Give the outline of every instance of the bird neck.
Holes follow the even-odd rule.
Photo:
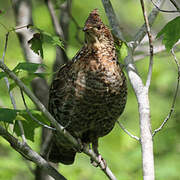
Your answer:
[[[86,46],[89,51],[90,52],[95,56],[99,56],[99,55],[103,56],[107,56],[114,57],[116,56],[115,46],[114,45],[114,41],[110,39],[101,39],[95,38],[94,41],[88,42],[86,45]]]

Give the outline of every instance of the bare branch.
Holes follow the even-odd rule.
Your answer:
[[[15,100],[13,95],[11,91],[10,90],[10,86],[9,81],[7,77],[4,78],[4,79],[8,90],[11,101],[12,104],[14,109],[17,109]],[[20,130],[23,143],[26,143],[26,140],[23,127],[22,123],[19,121],[18,122],[18,123]],[[9,33],[10,32],[7,32],[5,40],[5,45],[3,53],[2,61],[4,64],[4,60],[7,48]]]
[[[10,134],[1,126],[0,127],[0,135],[10,143],[12,147],[13,148],[17,151],[22,155],[28,159],[32,161],[38,165],[39,167],[43,169],[49,174],[57,180],[66,180],[66,178],[59,173],[58,172],[55,168],[54,168],[44,159],[37,153],[30,148],[26,143],[22,143],[20,142],[14,137]]]
[[[118,124],[122,130],[132,138],[138,141],[140,141],[140,138],[130,133],[118,120],[117,122]]]
[[[153,48],[152,39],[152,35],[150,31],[150,27],[149,22],[147,16],[147,15],[144,4],[144,0],[140,0],[143,13],[143,15],[146,27],[148,37],[149,41],[149,48],[150,56],[149,67],[148,74],[147,78],[146,85],[145,85],[148,90],[151,82],[152,73],[153,63]]]
[[[103,5],[106,12],[106,14],[108,18],[111,28],[112,26],[112,31],[115,36],[121,40],[125,42],[126,42],[126,41],[120,29],[118,21],[115,13],[111,3],[110,0],[102,0]]]
[[[104,163],[101,161],[99,164],[99,159],[97,155],[91,150],[93,149],[89,149],[89,147],[88,146],[84,146],[83,151],[84,153],[91,157],[92,160],[98,163],[98,164],[101,169],[106,175],[110,180],[117,180],[113,173],[111,171],[107,165],[104,169]]]
[[[178,92],[179,88],[180,78],[180,65],[176,56],[174,52],[174,48],[172,48],[171,51],[172,54],[175,62],[177,66],[178,75],[177,76],[177,83],[175,92],[172,103],[170,110],[167,116],[163,122],[160,126],[159,128],[155,129],[152,136],[153,136],[158,132],[163,129],[163,128],[167,122],[171,117],[173,112],[174,112],[174,108],[177,97]]]
[[[146,24],[142,25],[138,32],[136,34],[133,38],[132,45],[133,50],[138,46],[146,34],[146,25],[144,25]],[[157,8],[153,8],[153,9],[149,15],[148,18],[149,26],[151,27],[154,22],[156,18],[159,13],[159,10]],[[159,0],[158,2],[158,6],[161,7],[164,2],[164,0]]]
[[[170,1],[176,8],[180,13],[180,8],[176,1],[174,0],[170,0]]]
[[[5,64],[1,61],[0,62],[0,68],[4,70],[4,72],[6,72],[10,78],[14,80],[15,82],[26,94],[34,103],[42,112],[49,120],[59,133],[63,135],[65,137],[78,149],[79,149],[79,144],[74,137],[69,134],[64,128],[64,127],[59,124],[58,123],[52,116],[45,107],[27,87],[22,82]]]
[[[53,5],[51,1],[52,0],[45,0],[46,3],[50,13],[53,24],[57,35],[60,36],[64,41],[65,37],[64,39],[64,34],[59,22],[59,21],[55,13]]]
[[[25,108],[26,108],[26,111],[31,118],[33,120],[44,127],[45,128],[52,130],[56,130],[56,129],[49,126],[41,122],[34,117],[29,110],[25,100],[24,95],[22,89],[20,89],[21,94]]]
[[[152,3],[159,11],[169,13],[175,13],[180,12],[180,10],[176,9],[178,10],[163,10],[158,7],[154,2],[155,1],[151,0]],[[174,3],[174,1],[173,1],[174,6],[175,5],[177,4],[175,4]],[[175,6],[176,8],[178,7],[176,6]]]
[[[134,38],[132,42],[128,43],[127,42],[128,50],[128,55],[125,59],[126,70],[130,81],[136,95],[138,103],[139,114],[140,124],[141,141],[142,156],[143,176],[143,180],[153,180],[155,179],[154,170],[154,163],[153,148],[153,144],[151,131],[150,114],[150,108],[148,96],[148,90],[144,85],[141,78],[138,74],[137,70],[134,64],[133,58],[133,54],[134,50],[140,43],[146,34],[147,30],[146,29],[146,25],[144,24],[140,29]],[[149,26],[151,27],[159,12],[155,7],[150,14],[148,19],[149,21]],[[105,11],[108,13],[112,13],[112,11]],[[116,27],[114,28],[117,28],[117,31],[120,31],[120,29]],[[162,2],[164,1],[160,1],[160,5]],[[108,17],[111,15],[107,15]]]

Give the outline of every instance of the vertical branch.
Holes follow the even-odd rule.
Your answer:
[[[30,24],[33,24],[32,15],[32,1],[30,0],[11,0],[15,16],[16,24],[17,27],[22,26]],[[27,42],[33,36],[33,32],[28,29],[20,29],[16,31],[20,42],[21,47],[23,51],[26,61],[36,63],[42,63],[42,59],[36,54],[31,50]],[[31,83],[32,88],[34,93],[39,100],[40,100],[46,108],[48,104],[48,85],[45,79],[39,78],[35,78]],[[35,172],[35,176],[38,176],[38,180],[42,179],[45,180],[49,180],[51,179],[43,170],[38,167],[36,168],[39,169],[39,173]],[[48,137],[50,133],[50,131],[48,130],[46,130],[47,132],[45,136],[42,137]],[[44,70],[43,68],[39,68],[38,71],[39,72],[43,72]],[[23,13],[23,17],[22,15]]]
[[[148,90],[151,82],[152,73],[153,63],[153,46],[152,39],[152,35],[150,31],[150,27],[149,22],[147,16],[146,10],[145,9],[144,0],[140,0],[143,13],[144,21],[145,21],[146,29],[149,41],[149,46],[150,56],[149,67],[148,74],[147,78],[146,85],[145,85]]]
[[[10,90],[10,86],[9,81],[7,77],[4,78],[4,79],[8,90],[12,105],[15,110],[17,109],[15,100],[13,95],[11,91]],[[5,45],[2,58],[2,62],[4,63],[5,56],[7,48],[8,42],[9,32],[7,32],[5,40]],[[22,123],[19,121],[18,122],[18,123],[20,130],[23,143],[26,143],[26,140],[23,127]]]
[[[176,1],[174,0],[170,0],[170,1],[176,8],[180,13],[180,7]]]
[[[35,163],[46,172],[52,176],[55,180],[68,180],[63,176],[55,169],[44,159],[37,153],[30,148],[26,143],[22,143],[18,141],[15,137],[8,133],[4,128],[0,126],[0,136],[1,136],[10,143],[11,147],[13,148],[23,156],[32,161]]]
[[[111,25],[113,34],[117,36],[117,38],[121,39],[122,41],[126,42],[126,41],[121,31],[120,30],[118,21],[115,13],[111,3],[109,0],[102,0],[103,5],[107,15],[110,25]]]
[[[133,57],[133,53],[135,49],[140,43],[146,34],[147,32],[146,24],[144,24],[139,30],[138,32],[131,43],[127,43],[128,47],[128,55],[125,59],[126,70],[130,81],[135,93],[136,97],[137,97],[139,113],[140,124],[141,140],[140,138],[142,153],[143,177],[144,180],[153,180],[155,179],[154,170],[154,165],[153,144],[151,131],[150,116],[150,109],[148,93],[148,88],[145,87],[149,87],[150,83],[152,67],[152,60],[149,69],[148,75],[149,73],[147,85],[145,86],[144,85],[141,78],[138,73],[135,65],[134,64]],[[105,5],[109,2],[111,1],[107,0],[102,0],[107,16],[111,25],[112,26],[110,18],[115,17],[114,12],[114,11],[109,10],[109,8]],[[149,20],[149,26],[151,27],[159,12],[156,8],[153,8],[148,18]],[[116,29],[115,34],[119,39],[121,37],[116,32],[120,31],[119,27],[114,25],[113,29]],[[158,2],[160,6],[164,0]],[[118,23],[117,21],[116,24]]]
[[[158,132],[163,129],[163,128],[170,118],[171,118],[172,114],[174,111],[175,101],[176,103],[179,88],[180,80],[180,65],[176,56],[174,52],[174,48],[171,49],[171,54],[172,54],[177,67],[177,73],[178,71],[177,76],[177,82],[175,92],[172,103],[170,110],[167,116],[162,123],[159,128],[155,129],[153,133],[153,136]]]

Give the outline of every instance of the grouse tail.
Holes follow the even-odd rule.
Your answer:
[[[73,148],[68,146],[66,147],[64,143],[63,145],[56,142],[57,141],[52,141],[52,143],[50,145],[49,151],[47,155],[48,162],[49,161],[56,163],[60,163],[59,162],[64,164],[67,165],[73,164],[73,163],[75,159],[76,152]]]

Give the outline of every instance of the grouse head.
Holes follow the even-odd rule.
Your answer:
[[[100,17],[97,9],[94,9],[89,15],[89,16],[86,21],[85,24],[83,31],[85,32],[85,39],[86,43],[104,43],[113,42],[113,38],[111,33],[107,26],[103,23]]]

